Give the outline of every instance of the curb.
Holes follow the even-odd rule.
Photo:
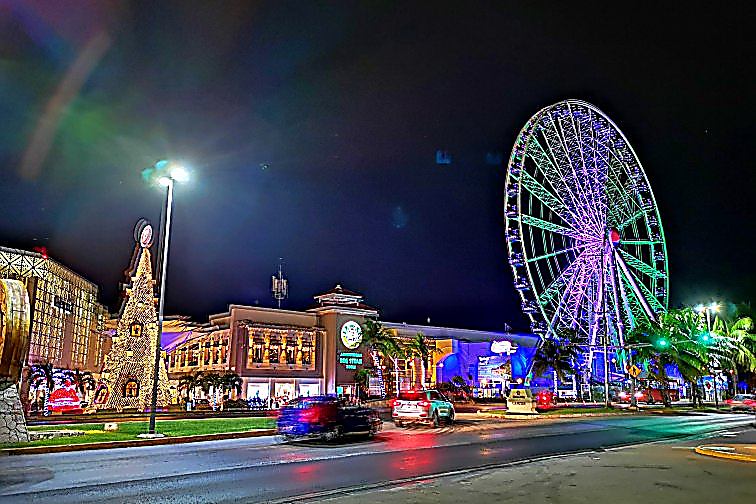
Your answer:
[[[130,440],[63,445],[37,446],[0,449],[0,456],[4,455],[9,456],[39,454],[107,449],[178,444],[197,442],[231,439],[260,437],[272,435],[276,433],[275,429],[257,429],[252,431],[186,436],[168,437],[140,440]]]
[[[695,448],[695,452],[701,455],[718,458],[748,462],[756,462],[756,445],[733,445],[719,445],[715,446],[707,445],[700,445]],[[752,455],[745,453],[735,451],[739,448],[745,448],[754,452],[754,455]],[[720,449],[723,448],[729,448],[733,450],[731,452]]]

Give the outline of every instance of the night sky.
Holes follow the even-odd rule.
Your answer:
[[[282,256],[292,289],[286,308],[308,308],[314,296],[338,283],[362,293],[389,320],[496,330],[524,324],[506,259],[502,211],[505,168],[495,154],[507,159],[519,129],[539,108],[566,98],[579,98],[597,105],[623,130],[644,166],[659,205],[668,245],[672,305],[717,299],[754,302],[754,143],[756,19],[745,3],[674,2],[645,10],[619,2],[613,6],[575,2],[310,2],[137,2],[0,0],[0,244],[15,247],[47,246],[51,256],[100,285],[103,302],[117,310],[118,288],[133,251],[132,227],[141,216],[158,223],[165,193],[142,182],[140,171],[162,157],[182,160],[192,170],[193,182],[177,189],[165,312],[189,314],[202,321],[233,303],[273,306],[269,280]],[[435,164],[438,148],[452,154],[450,165]]]

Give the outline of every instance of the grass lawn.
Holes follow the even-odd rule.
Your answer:
[[[144,421],[124,422],[118,424],[119,430],[112,432],[103,431],[103,423],[30,426],[29,431],[60,430],[74,430],[85,431],[84,435],[39,440],[28,443],[20,443],[0,444],[0,448],[35,446],[47,446],[130,440],[137,440],[137,435],[148,432],[148,422]],[[231,418],[176,420],[158,420],[156,426],[157,431],[167,436],[184,436],[248,431],[252,429],[260,429],[273,428],[275,424],[275,419],[264,417],[249,417],[247,418]]]

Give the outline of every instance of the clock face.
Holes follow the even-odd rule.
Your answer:
[[[343,324],[340,332],[341,340],[345,347],[351,350],[357,348],[362,341],[362,328],[356,321],[348,321]]]

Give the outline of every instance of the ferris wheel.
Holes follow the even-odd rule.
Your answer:
[[[508,166],[505,191],[506,240],[515,286],[521,297],[522,310],[530,318],[532,331],[548,339],[565,329],[575,330],[579,343],[595,345],[599,339],[623,345],[625,333],[641,319],[655,319],[657,313],[666,310],[668,302],[667,252],[660,216],[652,191],[640,162],[622,132],[605,114],[589,103],[570,99],[543,108],[526,123],[515,142]]]

